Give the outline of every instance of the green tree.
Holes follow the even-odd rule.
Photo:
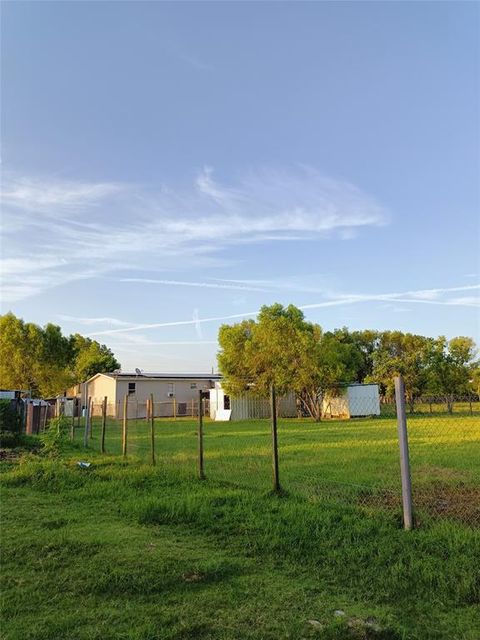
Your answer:
[[[292,305],[285,308],[278,303],[269,307],[264,305],[260,310],[257,321],[249,320],[232,326],[224,325],[219,330],[220,351],[218,355],[219,366],[224,378],[225,388],[232,393],[243,391],[254,387],[257,394],[267,395],[273,383],[281,394],[291,387],[305,350],[307,337],[313,337],[316,329],[312,324],[305,321],[302,312]]]
[[[455,395],[468,394],[471,389],[471,381],[478,364],[474,360],[476,353],[476,345],[471,338],[462,336],[454,338],[449,341],[443,336],[433,341],[429,354],[428,371],[428,385],[431,392],[445,396],[449,413],[453,412],[453,400]]]
[[[351,340],[361,354],[360,364],[357,370],[357,382],[364,382],[366,378],[372,375],[373,371],[375,355],[379,345],[381,333],[376,330],[368,330],[355,331],[350,333]]]
[[[228,393],[238,394],[251,390],[260,395],[266,395],[273,383],[280,393],[294,391],[303,409],[316,420],[320,420],[322,396],[328,390],[336,389],[341,382],[355,380],[361,356],[353,342],[343,342],[333,333],[322,334],[320,326],[306,321],[302,312],[292,304],[286,308],[279,304],[261,308],[257,321],[249,320],[231,326],[223,325],[219,332],[220,351],[218,355],[219,368],[224,377],[224,386]]]
[[[53,396],[64,391],[75,382],[71,369],[71,364],[73,355],[69,338],[63,335],[59,326],[49,323],[42,329],[42,351],[40,359],[39,381],[39,385],[42,395],[47,396]]]
[[[11,312],[0,317],[0,387],[8,389],[20,389],[30,391],[35,396],[50,396],[62,393],[75,382],[79,382],[96,373],[112,371],[120,366],[110,349],[88,338],[84,338],[78,334],[69,337],[63,336],[60,327],[50,323],[43,328],[33,323],[26,323]]]
[[[70,346],[73,357],[73,376],[76,382],[80,382],[85,380],[98,373],[105,373],[113,371],[120,368],[120,364],[116,359],[112,351],[105,345],[100,344],[96,341],[89,338],[84,337],[79,334],[74,334],[70,339]]]
[[[405,385],[406,397],[411,412],[413,412],[415,400],[426,390],[428,382],[428,373],[427,368],[432,340],[424,336],[407,333],[405,334],[399,331],[388,331],[380,334],[378,345],[373,357],[373,367],[371,376],[367,376],[367,381],[377,382],[381,384],[385,394],[389,396],[393,395],[394,389],[394,376],[402,375]]]
[[[41,373],[41,359],[43,346],[42,331],[37,325],[26,323],[21,319],[17,318],[13,313],[8,313],[0,317],[0,387],[7,389],[31,390],[34,395],[39,392]]]
[[[478,364],[474,364],[472,368],[471,375],[470,384],[470,388],[473,393],[480,396],[480,367]]]

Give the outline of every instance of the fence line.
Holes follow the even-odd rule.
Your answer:
[[[209,419],[209,400],[201,396],[186,404],[191,414],[185,417],[178,415],[179,403],[158,401],[151,395],[144,403],[127,396],[123,402],[91,401],[69,424],[74,441],[81,445],[81,432],[87,449],[153,464],[180,477],[201,477],[227,485],[247,487],[253,490],[298,493],[310,500],[347,504],[368,510],[403,510],[405,527],[409,528],[429,517],[453,518],[471,526],[480,526],[480,402],[477,397],[455,397],[448,408],[443,399],[418,398],[412,408],[405,401],[405,394],[398,388],[396,402],[364,403],[350,402],[348,419],[330,417],[319,422],[297,418],[279,418],[278,399],[272,389],[269,418],[227,422],[215,422]],[[410,498],[408,498],[408,464],[410,468]],[[171,416],[162,415],[167,405]]]

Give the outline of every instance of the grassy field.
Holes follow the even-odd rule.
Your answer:
[[[87,452],[82,448],[80,435],[56,459],[32,454],[2,462],[2,637],[8,640],[105,639],[262,639],[290,638],[426,640],[443,639],[478,640],[480,624],[480,533],[447,509],[442,518],[430,517],[427,507],[418,531],[402,532],[398,497],[398,455],[394,420],[385,419],[316,424],[306,421],[280,422],[281,481],[287,493],[281,496],[270,495],[269,425],[266,421],[205,425],[206,481],[195,480],[196,424],[191,420],[156,421],[156,467],[147,464],[149,452],[148,428],[144,421],[129,424],[129,458],[121,460],[119,426],[108,424],[106,456],[98,452],[98,422]],[[480,425],[478,416],[448,417],[410,420],[412,471],[417,493],[458,495],[479,490],[478,454]],[[78,459],[93,462],[89,470],[78,468]],[[378,493],[384,500],[377,504],[369,498]]]
[[[279,451],[281,482],[285,490],[307,496],[318,495],[335,500],[352,500],[359,504],[392,507],[400,504],[400,485],[397,428],[395,418],[384,417],[380,419],[334,420],[317,423],[306,420],[280,420],[279,425]],[[480,523],[480,415],[416,415],[409,419],[409,435],[413,484],[420,513],[442,511]],[[204,428],[205,471],[210,479],[237,486],[268,490],[271,485],[271,439],[269,421],[262,420],[233,423],[216,423],[206,420]],[[188,479],[196,473],[197,455],[197,423],[191,420],[170,421],[162,419],[155,422],[155,455],[159,465],[171,467],[181,476]],[[151,455],[150,429],[146,420],[130,420],[128,426],[128,455],[147,462]],[[121,421],[109,420],[106,432],[106,452],[121,454]],[[90,447],[99,451],[100,420],[95,418]],[[81,428],[75,437],[82,442],[83,433]]]

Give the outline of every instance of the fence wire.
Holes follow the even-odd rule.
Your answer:
[[[402,501],[396,409],[395,401],[356,400],[352,398],[346,411],[331,403],[320,422],[302,418],[278,418],[279,477],[281,488],[288,493],[301,495],[311,500],[353,505],[368,510],[401,510]],[[406,407],[414,513],[417,526],[430,518],[450,518],[474,527],[480,526],[480,401],[478,397],[448,397],[419,398]],[[173,477],[194,478],[198,476],[198,417],[200,402],[196,400],[187,404],[187,416],[178,404],[154,401],[153,444],[151,412],[147,403],[128,401],[126,416],[122,403],[107,403],[105,414],[101,402],[92,402],[90,409],[90,429],[87,440],[87,447],[99,452],[102,448],[102,424],[105,423],[104,450],[105,455],[123,456],[140,463],[153,463],[152,446],[156,465],[173,473]],[[222,422],[210,420],[208,402],[203,402],[203,434],[204,467],[207,480],[230,486],[244,487],[265,492],[272,489],[272,436],[270,419],[250,419]],[[84,442],[86,415],[72,418],[72,436],[77,443]]]

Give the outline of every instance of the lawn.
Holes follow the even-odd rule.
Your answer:
[[[279,420],[279,455],[281,484],[285,490],[307,496],[318,495],[370,505],[392,507],[400,505],[400,491],[399,458],[396,420],[392,416],[378,419],[334,420],[317,423],[307,420]],[[409,418],[409,438],[413,484],[419,515],[444,511],[480,524],[480,415],[463,414],[417,415]],[[270,424],[265,420],[217,423],[206,420],[204,426],[205,471],[209,479],[265,491],[271,487],[272,466]],[[197,422],[189,419],[168,420],[160,419],[155,421],[155,454],[158,465],[172,467],[181,477],[190,478],[197,472]],[[147,462],[151,456],[150,426],[146,420],[130,420],[128,424],[128,455]],[[121,421],[109,420],[106,431],[105,450],[118,456],[121,452]],[[100,421],[94,419],[93,436],[88,446],[99,451]],[[83,428],[75,435],[77,442],[83,442]]]
[[[335,422],[281,421],[279,429],[280,470],[284,496],[270,495],[270,439],[268,421],[205,425],[205,481],[196,480],[196,422],[157,420],[155,427],[157,465],[149,464],[149,431],[145,420],[129,424],[129,455],[125,461],[120,457],[120,427],[111,421],[107,426],[106,455],[99,454],[99,425],[96,421],[87,452],[81,445],[81,434],[55,459],[36,454],[2,462],[2,637],[6,639],[185,639],[356,638],[477,640],[480,626],[480,533],[447,508],[442,515],[422,505],[420,528],[410,533],[401,530],[398,496],[398,459],[395,421],[388,419]],[[410,432],[414,489],[435,496],[440,487],[450,489],[450,497],[477,490],[480,484],[478,464],[479,416],[412,418]],[[79,469],[77,460],[92,461],[91,469]]]

